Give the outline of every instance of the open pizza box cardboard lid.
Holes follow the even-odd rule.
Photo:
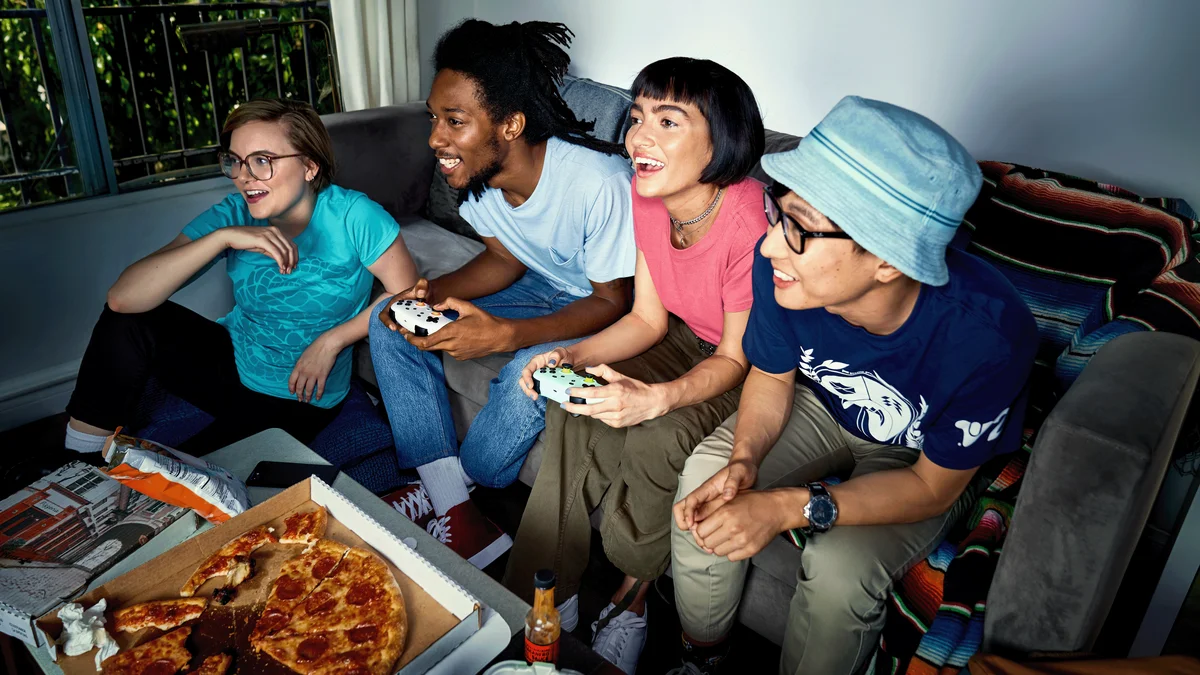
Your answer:
[[[283,518],[296,511],[313,510],[317,504],[327,508],[330,520],[324,537],[373,551],[388,563],[403,593],[409,629],[404,648],[393,669],[400,675],[418,675],[429,670],[480,629],[483,613],[479,601],[342,495],[314,475],[223,524],[187,540],[167,552],[87,593],[77,601],[86,609],[102,598],[107,598],[110,634],[124,650],[158,637],[162,633],[152,628],[136,633],[112,633],[111,611],[145,601],[178,598],[180,588],[202,562],[226,543],[245,532],[264,524],[273,527],[277,536],[283,532]],[[291,673],[289,669],[250,648],[246,639],[283,563],[303,551],[302,545],[267,544],[254,553],[257,568],[253,576],[238,586],[235,599],[223,608],[213,601],[194,627],[188,646],[194,656],[190,667],[197,667],[203,658],[237,645],[237,655],[232,673]],[[75,657],[58,654],[54,642],[62,629],[56,608],[36,620],[51,655],[66,675],[95,675],[94,650]],[[225,582],[223,577],[208,581],[196,594],[207,597]]]

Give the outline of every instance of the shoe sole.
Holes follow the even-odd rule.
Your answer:
[[[483,569],[492,563],[512,547],[512,540],[507,534],[503,534],[487,546],[468,559],[471,564],[479,569]]]

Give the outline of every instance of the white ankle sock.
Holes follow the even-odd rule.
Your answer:
[[[469,496],[464,480],[464,475],[457,457],[446,457],[418,467],[417,471],[429,496],[437,516],[443,516],[451,508],[468,500]]]
[[[103,450],[103,444],[107,437],[91,434],[76,430],[68,425],[66,428],[66,434],[64,444],[66,448],[82,453],[91,452],[99,452]]]

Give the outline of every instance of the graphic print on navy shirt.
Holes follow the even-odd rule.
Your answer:
[[[874,335],[823,309],[787,310],[775,303],[770,261],[757,252],[753,272],[754,303],[743,342],[745,352],[752,365],[768,373],[785,373],[795,368],[841,426],[864,440],[921,449],[932,462],[949,469],[977,468],[993,456],[1015,450],[1020,443],[1026,398],[1025,388],[1037,346],[1036,326],[1029,310],[1009,282],[986,262],[961,251],[947,250],[950,283],[940,287],[924,285],[910,317],[900,329],[886,336]]]

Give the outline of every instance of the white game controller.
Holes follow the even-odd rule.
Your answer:
[[[417,336],[427,336],[436,332],[458,318],[458,313],[453,310],[448,310],[441,312],[434,310],[430,304],[421,300],[410,300],[399,300],[391,305],[391,309],[395,320],[407,330]]]
[[[603,386],[608,384],[603,378],[584,372],[575,372],[570,364],[564,364],[560,367],[542,367],[533,373],[534,391],[545,398],[561,403],[568,402],[575,404],[594,404],[607,400],[603,398],[587,398],[576,396],[569,396],[567,392],[572,388],[587,388]]]

